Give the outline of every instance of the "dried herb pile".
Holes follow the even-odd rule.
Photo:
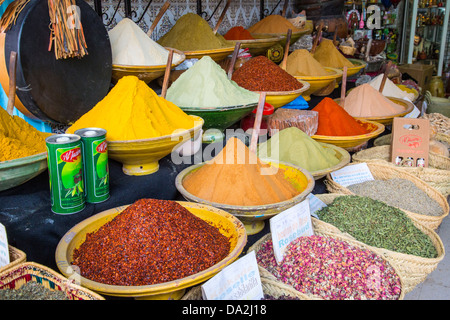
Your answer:
[[[53,290],[49,289],[45,287],[41,284],[33,281],[29,281],[17,289],[0,289],[0,300],[70,300],[63,291]]]
[[[128,207],[109,222],[104,225],[95,232],[86,235],[86,239],[74,253],[72,264],[80,268],[81,275],[87,278],[104,284],[134,286],[156,284],[179,279],[202,271],[222,260],[229,254],[230,244],[228,238],[221,234],[219,230],[191,213],[177,202],[167,200],[145,199],[140,199]]]
[[[409,254],[426,258],[433,258],[437,257],[437,251],[430,237],[417,228],[412,221],[402,210],[388,205],[380,201],[367,197],[348,195],[350,196],[338,196],[333,202],[316,213],[322,221],[329,223],[336,227],[341,231],[349,234],[359,241],[371,246],[382,248],[401,253]]]

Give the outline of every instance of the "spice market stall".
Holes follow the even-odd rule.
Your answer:
[[[424,281],[445,259],[445,242],[440,238],[439,229],[447,224],[448,198],[419,178],[399,170],[387,177],[373,171],[374,182],[404,175],[436,204],[410,196],[406,207],[391,203],[404,189],[389,189],[389,199],[365,200],[378,206],[367,212],[388,231],[373,236],[388,236],[384,243],[372,242],[351,231],[363,229],[364,222],[355,218],[337,222],[328,220],[327,212],[336,208],[326,197],[329,192],[340,192],[339,198],[365,197],[351,186],[342,187],[331,178],[337,172],[348,170],[355,152],[372,148],[375,138],[392,134],[391,122],[410,113],[414,104],[366,84],[361,85],[347,81],[347,75],[357,75],[365,66],[345,58],[330,40],[323,39],[313,54],[307,50],[293,50],[286,53],[286,68],[262,54],[256,54],[238,66],[226,70],[217,62],[237,53],[225,37],[216,33],[201,16],[186,12],[162,38],[153,42],[132,22],[125,20],[110,31],[113,69],[118,65],[152,67],[144,48],[154,48],[162,60],[154,64],[164,71],[151,80],[134,74],[108,75],[109,90],[67,125],[64,133],[43,134],[0,109],[0,183],[8,166],[44,153],[48,163],[22,180],[0,188],[0,223],[5,226],[8,244],[26,254],[26,259],[62,273],[62,277],[79,279],[81,287],[94,298],[115,299],[181,299],[185,292],[199,299],[198,287],[250,252],[255,252],[263,286],[271,285],[303,300],[366,299],[403,299]],[[299,235],[291,240],[282,264],[276,262],[270,240],[273,230],[270,221],[306,202],[313,235]],[[259,29],[269,20],[285,21],[284,17],[271,15],[248,29],[251,36],[275,33],[280,44],[287,41],[278,32]],[[254,110],[255,114],[251,137],[240,135],[240,121]],[[114,41],[114,32],[123,27],[136,40],[133,46]],[[199,36],[209,36],[202,47],[191,47],[197,38],[189,39],[199,30],[188,30],[193,25],[204,27]],[[197,60],[169,81],[171,69],[184,63],[183,59]],[[264,101],[276,110],[265,118],[267,130],[260,132]],[[221,139],[202,140],[203,130],[214,129],[221,131]],[[380,114],[364,113],[372,100],[384,103]],[[401,247],[408,249],[395,254],[391,244],[403,233]],[[326,206],[319,211],[312,211],[311,202],[323,198]],[[107,194],[97,202],[87,195],[105,189]],[[295,101],[304,99],[306,111],[290,107]],[[330,74],[334,76],[316,86],[315,81]],[[128,49],[134,59],[142,52],[142,62],[131,61]],[[357,209],[366,205],[350,203],[345,206]],[[301,30],[293,29],[293,44]],[[297,60],[309,61],[309,70]],[[377,269],[377,279],[379,286],[372,284]],[[411,264],[420,269],[407,272]],[[291,272],[290,265],[295,268],[306,272]],[[381,165],[366,163],[370,169]],[[217,55],[219,48],[229,51]]]

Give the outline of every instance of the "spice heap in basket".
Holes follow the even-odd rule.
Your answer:
[[[7,111],[0,107],[0,162],[3,161],[12,160],[29,156],[44,152],[46,152],[45,138],[51,134],[41,132],[34,128],[23,119],[17,116],[10,116]]]
[[[316,60],[312,54],[306,49],[298,49],[289,54],[286,63],[286,71],[290,74],[294,76],[325,76],[329,75],[329,74],[322,64]]]
[[[280,15],[274,14],[275,15],[270,15],[257,22],[251,26],[247,30],[252,34],[279,34],[281,33],[286,34],[289,29],[291,29],[293,33],[298,32],[302,30],[295,27],[289,20],[285,18]]]
[[[292,286],[302,293],[317,296],[327,300],[341,300],[345,299],[364,300],[369,299],[392,300],[399,299],[401,295],[401,281],[394,268],[385,260],[375,253],[367,249],[357,247],[345,241],[329,237],[315,235],[307,237],[300,237],[291,242],[287,247],[282,262],[278,264],[273,253],[272,239],[266,239],[256,252],[257,263],[275,276],[278,280]]]
[[[109,222],[105,224],[96,231],[87,235],[85,241],[74,252],[72,264],[78,266],[82,276],[94,281],[106,284],[132,286],[156,284],[183,278],[207,269],[225,258],[230,250],[230,243],[228,238],[221,234],[218,228],[197,217],[175,201],[148,199],[140,199],[128,207]]]
[[[328,223],[336,227],[341,231],[349,234],[357,240],[374,247],[383,248],[402,253],[409,254],[426,258],[437,258],[437,252],[430,238],[415,226],[409,217],[401,210],[383,202],[366,197],[360,196],[343,195],[334,199],[334,201],[327,206],[316,212],[321,221]]]

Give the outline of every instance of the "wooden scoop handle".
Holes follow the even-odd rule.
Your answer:
[[[173,57],[173,49],[169,49],[169,53],[165,71],[162,88],[161,97],[164,98],[165,98],[168,87],[168,81],[170,76],[171,68]]]
[[[150,27],[147,33],[148,36],[150,37],[152,33],[156,27],[158,23],[162,17],[169,7],[170,6],[170,2],[168,1],[164,3],[164,4],[161,8],[158,14]]]
[[[292,30],[290,29],[288,29],[286,40],[286,42],[284,56],[283,60],[281,64],[281,68],[284,70],[286,70],[287,59],[289,51],[291,35],[292,35]]]
[[[9,92],[8,97],[7,110],[8,114],[12,116],[13,114],[14,107],[16,94],[16,75],[17,57],[17,53],[13,50],[10,54],[9,75]]]
[[[256,154],[257,144],[262,118],[265,100],[266,94],[265,92],[261,92],[260,95],[258,104],[256,114],[255,120],[252,133],[250,145],[249,147],[250,151]]]
[[[234,64],[235,66],[236,61],[240,48],[241,43],[238,40],[235,45],[235,49],[234,49],[229,67],[227,74],[229,79],[231,80],[234,69]]]
[[[213,31],[214,34],[216,34],[220,25],[222,22],[229,7],[231,2],[231,0],[228,0],[225,6]]]
[[[315,51],[319,41],[320,37],[322,33],[323,25],[324,27],[324,23],[322,20],[319,25],[318,31],[315,39],[310,53],[313,54],[314,54]]]

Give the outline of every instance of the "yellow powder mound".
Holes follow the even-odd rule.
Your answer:
[[[238,138],[230,138],[225,146],[219,154],[213,159],[204,165],[198,170],[192,173],[184,179],[183,185],[186,190],[199,198],[218,203],[231,205],[248,206],[271,204],[290,199],[300,193],[284,177],[283,170],[274,168],[267,164],[263,164]],[[265,172],[273,173],[271,174],[261,174]]]
[[[322,39],[319,45],[318,45],[314,54],[314,58],[324,66],[334,68],[342,68],[345,66],[350,67],[354,67],[353,63],[343,56],[339,51],[334,45],[332,40],[326,39]]]
[[[344,102],[344,108],[352,117],[377,117],[390,116],[404,111],[403,107],[393,102],[384,96],[378,91],[373,88],[370,84],[367,83],[356,87],[350,91]]]
[[[46,152],[46,147],[45,138],[52,134],[48,133],[44,133],[39,131],[29,124],[23,119],[17,116],[10,116],[7,111],[0,107],[0,161],[4,161],[16,159],[34,155],[39,153]]]
[[[314,57],[308,50],[304,49],[297,49],[288,56],[286,63],[286,71],[294,76],[325,76],[329,74],[324,68]]]
[[[265,33],[273,34],[280,33],[287,33],[288,29],[291,29],[293,33],[302,30],[295,27],[290,21],[283,17],[279,15],[270,15],[259,21],[252,26],[247,29],[250,33],[256,33],[256,34],[260,33],[264,34]]]
[[[120,79],[106,97],[74,123],[72,126],[67,129],[67,133],[72,133],[79,129],[89,127],[99,127],[107,130],[107,139],[110,141],[132,140],[153,138],[172,134],[175,130],[182,129],[189,129],[194,127],[194,119],[188,115],[173,103],[160,97],[143,81],[134,76],[127,76]]]

